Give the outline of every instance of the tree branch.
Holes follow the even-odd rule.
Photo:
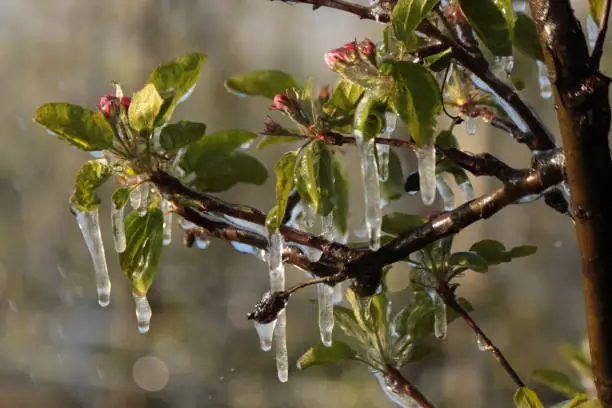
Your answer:
[[[435,407],[420,390],[413,385],[403,376],[399,370],[389,365],[386,366],[387,371],[383,375],[387,377],[394,393],[399,395],[408,397],[418,404],[419,408],[435,408]]]
[[[612,237],[612,212],[609,207],[612,199],[612,163],[608,141],[611,117],[610,104],[608,95],[609,84],[591,63],[586,42],[569,0],[529,0],[553,86],[556,110],[567,160],[567,179],[570,189],[582,269],[588,332],[593,370],[598,395],[603,407],[612,407],[612,297],[612,253],[609,247]]]
[[[608,23],[612,1],[612,0],[605,0],[604,4],[604,8],[598,25],[599,27],[599,32],[591,56],[591,65],[596,68],[598,68],[600,64],[603,53],[603,49],[606,35],[608,28]]]

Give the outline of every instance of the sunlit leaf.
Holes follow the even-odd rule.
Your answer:
[[[299,370],[303,370],[316,365],[336,363],[352,360],[356,358],[357,353],[347,344],[337,340],[334,340],[331,347],[327,347],[320,343],[306,351],[298,360],[297,365]]]
[[[297,156],[297,152],[291,151],[282,155],[276,164],[275,168],[276,180],[276,202],[277,210],[275,216],[267,226],[272,230],[278,229],[285,215],[287,205],[287,201],[291,192],[294,187],[295,183],[294,175]]]
[[[487,239],[475,243],[470,247],[470,251],[476,252],[490,264],[488,265],[493,265],[511,261],[514,258],[525,257],[534,254],[536,251],[536,247],[526,245],[513,248],[511,250],[507,250],[503,244],[497,241]]]
[[[313,206],[318,215],[327,216],[332,210],[335,199],[335,191],[333,183],[333,176],[332,153],[329,147],[323,142],[319,140],[314,140],[305,147],[297,165],[295,174],[297,187],[301,197]]]
[[[605,1],[603,0],[589,0],[589,6],[590,13],[593,19],[598,25],[601,20],[604,9]]]
[[[114,191],[113,195],[112,196],[112,201],[113,205],[116,209],[120,209],[124,207],[128,201],[129,199],[129,189],[125,187],[123,187]]]
[[[533,376],[536,380],[561,393],[569,397],[573,397],[578,394],[582,394],[587,391],[580,385],[575,382],[566,374],[555,370],[547,369],[537,369],[533,371]]]
[[[426,220],[420,216],[401,213],[392,213],[383,216],[382,227],[383,232],[396,236],[403,235],[408,233],[417,228],[426,222]]]
[[[71,197],[71,205],[75,207],[78,211],[87,212],[95,209],[100,206],[100,199],[95,191],[104,184],[108,180],[112,173],[112,169],[109,165],[98,160],[92,160],[85,163],[78,172],[76,178],[74,191]]]
[[[239,151],[232,151],[228,152],[224,151],[211,150],[201,154],[198,159],[191,168],[197,177],[189,182],[189,184],[200,191],[211,192],[218,192],[227,190],[238,183],[246,183],[258,185],[263,185],[267,179],[268,173],[266,169],[260,161],[254,157]]]
[[[526,55],[534,59],[542,61],[545,59],[544,58],[537,31],[534,21],[528,16],[522,13],[518,13],[516,16],[516,22],[514,28],[514,46]]]
[[[433,9],[440,1],[435,0],[399,0],[395,6],[391,15],[391,24],[394,34],[398,40],[403,41],[407,40],[408,38],[423,20]]]
[[[273,99],[276,94],[282,94],[291,89],[301,87],[299,81],[292,76],[282,71],[276,70],[258,70],[250,73],[234,75],[225,81],[225,86],[228,91],[242,96],[249,95],[258,95]]]
[[[512,55],[512,47],[515,19],[514,13],[511,0],[459,0],[461,9],[478,35],[480,39],[495,56],[508,56]]]
[[[169,124],[162,128],[160,135],[160,146],[167,152],[175,152],[181,148],[187,146],[196,141],[204,135],[206,130],[206,124],[187,121],[180,121],[176,123]]]
[[[464,252],[458,252],[451,254],[447,261],[450,266],[474,270],[474,271],[479,272],[488,272],[488,262],[480,255],[476,252],[466,251]]]
[[[147,84],[144,88],[134,94],[128,109],[129,124],[134,130],[139,131],[152,130],[163,103],[163,101],[156,88],[153,84]]]
[[[544,408],[542,403],[534,391],[526,387],[519,387],[514,394],[513,400],[516,408]]]

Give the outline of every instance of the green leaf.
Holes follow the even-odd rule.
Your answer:
[[[544,408],[542,403],[534,391],[533,391],[527,387],[519,387],[514,394],[513,400],[516,408]]]
[[[581,385],[577,384],[566,374],[555,370],[547,369],[537,369],[533,371],[533,376],[536,380],[561,393],[569,397],[573,397],[578,394],[582,394],[587,391]]]
[[[447,261],[450,266],[474,270],[474,271],[479,272],[488,272],[488,262],[480,255],[476,252],[467,251],[465,252],[458,252],[451,254]]]
[[[516,16],[516,22],[514,28],[514,44],[517,49],[526,55],[534,59],[542,61],[545,59],[544,58],[537,31],[534,21],[528,16],[522,13],[518,13]]]
[[[452,50],[450,47],[443,51],[424,58],[424,62],[429,69],[435,72],[441,72],[445,70],[449,65],[452,60]]]
[[[72,205],[79,211],[86,212],[96,209],[100,206],[100,199],[95,191],[108,180],[112,173],[112,169],[109,165],[97,160],[92,160],[85,163],[80,169],[77,174],[75,184],[75,188],[70,200]]]
[[[583,403],[576,403],[576,405],[571,405],[567,407],[569,408],[573,407],[584,408],[602,408],[602,404],[597,400],[590,400]]]
[[[333,208],[333,221],[337,230],[341,235],[345,235],[348,229],[349,211],[349,185],[348,178],[344,164],[335,154],[332,162],[334,174],[335,202]]]
[[[511,0],[458,0],[463,12],[478,35],[480,39],[495,56],[508,56],[512,55],[512,47],[515,18]]]
[[[375,97],[368,94],[366,94],[361,100],[355,113],[354,130],[358,131],[362,134],[365,141],[368,141],[380,134],[383,127],[383,122],[381,112],[376,111],[379,104]]]
[[[188,174],[202,165],[204,160],[210,157],[210,152],[228,153],[257,137],[257,134],[244,130],[235,129],[231,130],[227,130],[205,135],[196,141],[190,144],[186,149],[185,153],[180,162],[180,167]]]
[[[329,100],[325,105],[325,111],[334,116],[341,114],[349,115],[353,113],[364,91],[363,87],[355,83],[342,79],[338,81]]]
[[[285,215],[288,198],[295,184],[295,180],[294,175],[297,156],[297,152],[293,151],[284,153],[276,164],[275,168],[276,180],[276,202],[277,210],[275,217],[271,218],[271,223],[267,223],[268,228],[274,231],[278,229]]]
[[[400,159],[399,158],[393,149],[389,149],[389,161],[388,178],[384,181],[380,183],[381,192],[381,196],[387,200],[395,200],[401,198],[405,192],[404,187],[405,179],[402,168]]]
[[[272,145],[284,143],[293,143],[304,139],[294,136],[278,136],[274,136],[264,136],[259,142],[256,147],[259,150]]]
[[[438,115],[441,111],[442,107],[441,93],[437,81],[427,69],[420,65],[405,61],[394,63],[393,76],[396,82],[396,92],[393,99],[395,109],[406,124],[413,138],[419,147],[428,144],[433,137]]]
[[[329,147],[323,142],[319,140],[315,140],[308,144],[304,149],[295,173],[296,183],[300,196],[313,205],[314,209],[319,215],[326,216],[331,212],[335,198],[335,192],[333,181],[332,153]]]
[[[560,352],[577,372],[581,375],[587,378],[593,378],[593,376],[590,359],[587,353],[571,345],[567,344],[563,344],[558,347]]]
[[[589,0],[589,6],[590,13],[593,19],[597,24],[599,27],[599,23],[601,20],[604,9],[605,1],[603,0]]]
[[[149,208],[145,215],[141,216],[138,211],[131,212],[125,219],[126,249],[124,252],[119,254],[120,265],[123,271],[132,284],[133,291],[139,295],[143,295],[147,293],[152,283],[156,273],[158,261],[162,250],[163,236],[163,212],[157,208]]]
[[[257,95],[266,97],[271,99],[278,94],[284,94],[287,90],[301,87],[299,81],[292,76],[282,71],[276,70],[258,70],[250,73],[234,75],[225,81],[225,86],[228,91],[241,96],[252,95]]]
[[[356,358],[357,353],[347,344],[335,339],[331,346],[332,347],[327,347],[320,343],[306,351],[298,360],[297,365],[298,369],[303,370],[316,365],[336,363],[357,359]]]
[[[205,135],[206,125],[201,123],[186,121],[180,121],[176,123],[169,124],[162,128],[160,135],[160,146],[167,152],[175,152],[184,147],[196,141]]]
[[[33,120],[55,134],[61,139],[85,151],[92,151],[108,149],[112,146],[114,135],[112,128],[102,114],[81,106],[65,103],[51,103],[40,106],[37,110]]]
[[[439,133],[436,137],[436,144],[441,148],[447,149],[448,148],[458,148],[459,144],[457,139],[450,130],[444,130]]]
[[[529,256],[536,252],[536,247],[532,246],[521,246],[513,248],[508,252],[503,244],[497,241],[487,239],[475,243],[471,246],[470,251],[476,252],[487,261],[489,265],[493,265],[511,261],[514,258]]]
[[[395,37],[401,41],[406,41],[418,26],[440,1],[434,0],[400,0],[395,6],[391,15],[391,23]]]
[[[197,177],[188,184],[201,191],[208,192],[217,192],[224,191],[229,189],[238,183],[246,183],[258,185],[263,185],[267,179],[268,173],[266,169],[259,160],[245,153],[238,151],[233,151],[227,152],[223,151],[211,150],[202,153],[191,168],[195,173]]]
[[[180,57],[171,61],[159,65],[151,74],[147,82],[154,85],[160,94],[168,92],[173,94],[172,101],[176,103],[195,86],[201,72],[202,66],[206,59],[206,55],[199,53],[192,53]]]
[[[360,343],[367,344],[369,340],[369,334],[365,331],[363,326],[356,320],[354,313],[350,310],[340,306],[334,305],[333,311],[334,315],[335,324],[344,334]]]
[[[123,187],[116,190],[114,192],[112,196],[112,202],[114,206],[116,209],[120,209],[124,207],[129,199],[129,194],[130,190],[127,188]]]
[[[163,100],[153,84],[147,84],[144,88],[134,94],[130,103],[128,111],[129,125],[135,130],[140,132],[141,131],[152,130],[163,103]]]
[[[383,216],[382,225],[382,231],[391,235],[397,236],[406,234],[426,223],[425,219],[419,216],[401,213],[396,213],[387,214]]]

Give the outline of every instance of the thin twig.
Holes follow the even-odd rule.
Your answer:
[[[387,364],[385,375],[389,379],[389,383],[392,384],[393,392],[397,394],[406,396],[416,402],[420,408],[435,408],[435,407],[420,390],[413,385],[403,376],[399,370]]]
[[[599,32],[590,58],[592,67],[597,68],[599,67],[603,53],[604,44],[608,28],[608,22],[611,8],[612,0],[605,0],[604,5],[603,13],[600,17],[599,26]]]
[[[524,387],[524,383],[505,357],[499,348],[498,349],[464,308],[457,302],[454,294],[447,284],[443,284],[438,289],[439,294],[448,306],[458,313],[470,328],[475,332],[478,337],[480,342],[484,345],[484,349],[491,352],[502,367],[516,384],[519,387]]]

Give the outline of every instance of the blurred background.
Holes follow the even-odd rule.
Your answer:
[[[149,297],[154,312],[149,334],[138,334],[130,290],[110,244],[110,185],[103,189],[102,224],[113,287],[111,306],[104,309],[97,304],[91,259],[67,204],[77,169],[90,156],[56,140],[30,120],[38,106],[47,102],[69,102],[94,107],[101,95],[113,92],[111,81],[121,81],[128,94],[141,87],[156,64],[190,52],[203,52],[209,57],[194,95],[176,111],[175,118],[206,122],[210,132],[230,128],[261,129],[269,101],[257,98],[242,99],[225,92],[223,80],[233,74],[265,68],[282,69],[303,80],[312,75],[318,87],[336,80],[323,61],[323,53],[356,38],[379,41],[383,26],[331,10],[259,0],[105,0],[4,0],[0,2],[0,83],[6,94],[0,104],[1,141],[0,170],[0,407],[393,407],[364,366],[352,363],[297,372],[294,361],[319,339],[313,291],[304,290],[293,298],[288,311],[288,344],[291,367],[289,383],[278,383],[273,354],[260,351],[256,332],[244,316],[268,287],[267,266],[253,257],[236,253],[225,242],[214,241],[207,251],[182,247],[179,228],[172,245],[164,249],[158,275]],[[470,227],[456,238],[455,249],[467,249],[476,239],[496,238],[508,246],[527,244],[538,246],[538,254],[493,268],[487,275],[469,273],[458,292],[472,302],[476,319],[517,370],[548,404],[562,398],[536,385],[529,375],[534,368],[547,367],[569,370],[556,351],[560,342],[580,343],[585,333],[579,261],[571,221],[538,202],[504,209],[498,216]],[[403,370],[440,408],[511,407],[513,384],[489,353],[478,352],[475,336],[459,320],[451,325],[445,341],[431,340],[435,355]],[[506,135],[493,132],[481,122],[476,136],[461,134],[461,143],[470,152],[490,151],[515,166],[528,166],[530,153]],[[555,129],[552,102],[539,97],[535,65],[517,55],[517,69],[528,83],[522,95],[537,107],[539,115]],[[225,199],[267,210],[273,205],[273,177],[262,189],[243,184],[222,195]],[[353,226],[358,227],[364,211],[357,154],[351,147],[344,149],[354,188],[351,203]],[[389,275],[395,308],[406,302],[407,268],[399,265]],[[394,202],[385,210],[424,214],[418,195]],[[255,154],[270,168],[287,146],[280,145]],[[478,195],[496,186],[492,179],[473,180]],[[406,173],[416,168],[411,153],[399,151]],[[289,284],[304,278],[298,270],[288,267]],[[587,3],[575,1],[582,22]]]

